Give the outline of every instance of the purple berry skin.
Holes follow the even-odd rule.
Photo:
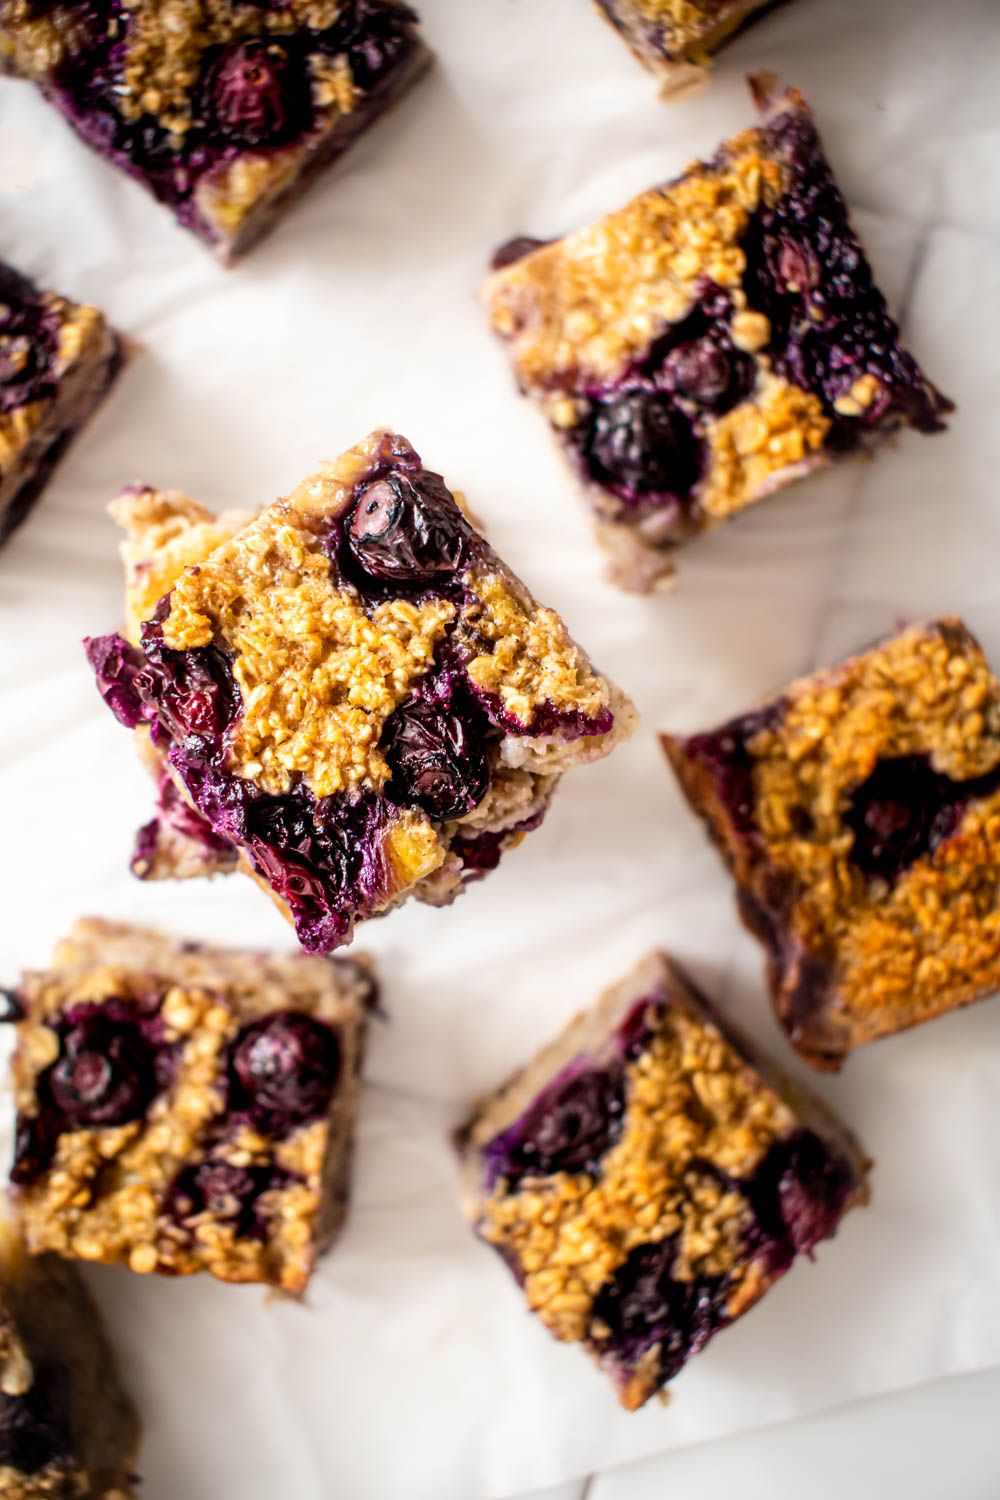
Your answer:
[[[439,476],[424,471],[412,478],[396,471],[371,481],[361,489],[347,524],[346,547],[363,573],[384,582],[428,584],[450,580],[463,564],[469,550],[471,531],[457,504]]]
[[[153,1050],[138,1028],[127,1021],[106,1019],[97,1006],[94,1013],[68,1028],[63,1036],[60,1056],[46,1076],[46,1091],[54,1107],[70,1127],[100,1127],[120,1125],[141,1117],[157,1088]]]
[[[323,1115],[329,1106],[340,1073],[341,1053],[338,1037],[331,1027],[304,1014],[288,1010],[258,1020],[244,1028],[232,1046],[230,1067],[231,1089],[230,1105],[236,1110],[246,1109],[259,1125],[287,1130]]]

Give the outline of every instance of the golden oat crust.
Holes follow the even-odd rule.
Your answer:
[[[671,1238],[677,1242],[671,1275],[681,1281],[704,1277],[726,1278],[725,1318],[736,1319],[778,1278],[749,1247],[754,1210],[733,1184],[751,1177],[771,1147],[805,1126],[816,1130],[854,1176],[841,1212],[866,1200],[865,1161],[854,1140],[808,1095],[791,1087],[741,1039],[725,1030],[665,954],[650,954],[630,975],[606,992],[591,1011],[582,1013],[524,1070],[483,1103],[458,1137],[465,1164],[464,1206],[478,1233],[515,1268],[529,1305],[559,1340],[584,1343],[603,1362],[602,1342],[608,1332],[594,1311],[597,1296],[635,1249]],[[598,1066],[614,1057],[616,1029],[645,1001],[649,1038],[625,1068],[624,1114],[615,1143],[602,1155],[599,1170],[523,1176],[516,1184],[484,1177],[484,1153],[493,1139],[513,1124],[547,1085],[575,1060],[587,1057]],[[624,1373],[613,1368],[623,1405],[633,1410],[663,1383],[655,1347],[649,1360]]]
[[[819,1066],[838,1066],[849,1048],[926,1020],[987,993],[1000,983],[1000,788],[972,797],[951,835],[902,871],[892,884],[873,882],[851,861],[853,834],[843,820],[851,794],[884,759],[926,756],[932,769],[959,782],[986,776],[1000,768],[1000,688],[980,647],[957,616],[914,625],[872,650],[791,685],[746,746],[752,762],[753,818],[760,838],[741,838],[685,740],[666,736],[663,743],[694,806],[705,817],[733,870],[752,924],[756,908],[781,905],[792,954],[773,961],[772,978],[778,1010],[801,1054]],[[794,994],[809,956],[823,966],[813,999]]]

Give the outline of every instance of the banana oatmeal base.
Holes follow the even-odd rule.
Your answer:
[[[800,1055],[819,1068],[838,1068],[853,1047],[933,1018],[1000,988],[1000,690],[980,647],[959,618],[953,616],[915,625],[863,654],[792,684],[781,696],[711,732],[686,737],[663,736],[664,747],[691,805],[705,820],[735,878],[741,915],[767,948],[770,983],[778,1015]]]
[[[550,243],[519,238],[499,250],[484,295],[492,327],[508,348],[520,389],[538,402],[587,490],[614,581],[637,592],[670,584],[674,552],[684,541],[739,514],[784,485],[848,453],[877,446],[899,426],[935,432],[950,407],[899,343],[899,331],[878,291],[802,96],[764,77],[752,84],[764,122],[731,138],[711,161],[695,163],[677,180],[647,192],[594,224]]]
[[[184,1275],[206,1270],[226,1282],[265,1282],[295,1295],[305,1291],[315,1262],[337,1231],[346,1210],[351,1148],[363,1038],[374,987],[366,961],[277,957],[174,942],[150,932],[86,918],[57,949],[50,970],[27,974],[15,994],[21,1008],[13,1069],[18,1115],[12,1183],[30,1253],[51,1251],[68,1259],[126,1263],[134,1272]]]
[[[633,727],[634,710],[623,694],[595,671],[556,613],[539,605],[478,533],[459,501],[401,437],[381,430],[255,516],[215,517],[184,497],[137,488],[124,493],[112,510],[126,530],[127,636],[103,636],[87,643],[100,691],[120,720],[132,729],[158,784],[158,815],[141,833],[132,867],[142,876],[209,873],[239,865],[274,895],[308,951],[327,952],[349,940],[355,921],[386,911],[409,896],[442,905],[488,871],[542,819],[562,771],[606,754]]]
[[[82,6],[70,0],[40,5],[34,0],[0,0],[0,68],[33,81],[88,144],[143,185],[227,261],[249,248],[320,171],[341,155],[405,90],[430,61],[416,29],[417,15],[400,0],[286,0],[274,6],[247,0],[116,0],[97,6]]]
[[[138,1481],[133,1468],[139,1437],[139,1424],[120,1383],[98,1314],[75,1270],[53,1256],[31,1258],[14,1223],[6,1217],[0,1224],[0,1493],[8,1500],[135,1500]]]
[[[74,302],[51,291],[43,291],[7,264],[0,262],[0,545],[5,541],[33,506],[65,448],[104,397],[119,368],[121,355],[119,341],[97,308]]]
[[[479,1236],[498,1250],[521,1286],[529,1306],[559,1340],[582,1343],[614,1382],[622,1405],[635,1410],[664,1386],[715,1333],[746,1312],[801,1254],[834,1233],[847,1208],[866,1200],[866,1163],[851,1137],[812,1100],[795,1094],[732,1035],[666,956],[653,953],[479,1109],[457,1138],[464,1163],[464,1207]]]
[[[707,81],[712,56],[743,27],[776,4],[779,0],[594,0],[599,10],[622,36],[636,57],[661,79],[663,96],[677,97]]]

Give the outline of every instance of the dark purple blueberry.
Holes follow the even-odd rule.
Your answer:
[[[9,1396],[0,1392],[0,1467],[12,1469],[21,1474],[34,1475],[56,1460],[68,1458],[72,1452],[70,1409],[70,1385],[67,1372],[61,1367],[34,1361],[33,1381],[28,1390],[21,1396]],[[15,1478],[12,1494],[23,1493]]]
[[[208,122],[226,140],[245,147],[273,146],[301,134],[308,125],[310,88],[308,77],[300,59],[279,41],[252,40],[227,46],[210,66],[203,89],[203,110]]]
[[[54,1106],[73,1127],[99,1127],[120,1125],[141,1117],[156,1090],[155,1052],[137,1026],[126,1021],[106,1019],[98,1013],[71,1026],[63,1036],[60,1057],[46,1075],[47,1091]]]
[[[0,412],[7,412],[30,401],[37,399],[48,379],[48,361],[37,340],[22,334],[5,335],[0,332]]]
[[[745,838],[756,834],[755,797],[753,783],[753,758],[748,745],[759,733],[776,728],[780,724],[785,712],[784,700],[777,700],[762,709],[742,716],[713,731],[689,737],[683,744],[684,756],[704,768],[712,778],[715,794],[728,814],[734,832]]]
[[[201,1215],[232,1225],[238,1238],[266,1239],[267,1223],[260,1204],[261,1197],[266,1193],[283,1188],[292,1180],[290,1174],[267,1165],[238,1166],[220,1158],[208,1157],[204,1162],[181,1169],[168,1194],[169,1207],[174,1218],[182,1225]]]
[[[19,1185],[27,1185],[34,1181],[45,1171],[51,1160],[60,1128],[50,1112],[44,1111],[34,1116],[18,1114],[16,1122],[13,1161],[10,1172],[11,1181]]]
[[[673,1276],[677,1245],[672,1238],[636,1247],[593,1300],[592,1322],[608,1329],[597,1342],[601,1351],[613,1353],[630,1366],[654,1345],[659,1345],[659,1379],[668,1381],[726,1320],[724,1279],[715,1276],[681,1280]]]
[[[170,598],[168,594],[160,602],[151,619],[143,624],[140,635],[147,665],[135,684],[146,706],[146,712],[154,711],[172,735],[217,742],[240,710],[241,700],[228,660],[220,648],[213,644],[177,652],[164,645],[162,625],[170,611]]]
[[[767,127],[773,148],[785,162],[787,189],[752,219],[743,243],[746,260],[744,283],[750,306],[768,316],[773,330],[769,352],[777,374],[818,395],[833,423],[828,442],[836,448],[849,448],[890,413],[924,431],[938,430],[952,405],[927,382],[912,356],[901,346],[898,329],[876,285],[811,120],[796,111],[775,118]],[[837,401],[864,375],[877,381],[876,399],[852,417],[836,411]]]
[[[517,236],[500,245],[493,254],[491,261],[491,269],[496,272],[507,267],[552,242],[527,236]]]
[[[0,261],[0,328],[3,328],[13,312],[25,304],[33,305],[38,303],[38,292],[30,280],[5,262]]]
[[[879,761],[868,779],[853,791],[844,821],[854,834],[850,859],[865,875],[892,882],[917,860],[932,851],[955,832],[965,804],[973,789],[935,772],[925,756],[906,756]]]
[[[654,390],[639,388],[619,392],[595,404],[584,452],[595,478],[628,499],[665,494],[687,496],[699,477],[701,464],[699,446],[688,421],[668,394]]]
[[[362,488],[347,523],[347,546],[354,559],[364,572],[379,581],[431,583],[450,579],[465,561],[471,530],[440,477],[423,470],[413,480],[396,471],[368,483]]]
[[[505,1132],[494,1138],[483,1150],[488,1186],[503,1177],[512,1190],[525,1177],[596,1171],[601,1159],[619,1138],[624,1118],[626,1085],[624,1066],[618,1058],[609,1062],[556,1079]]]
[[[851,1163],[813,1131],[803,1129],[772,1145],[749,1182],[740,1185],[749,1197],[757,1219],[757,1235],[771,1244],[770,1258],[775,1269],[784,1269],[797,1254],[807,1252],[833,1232],[842,1214],[848,1197],[858,1180]]]
[[[95,673],[100,694],[123,727],[132,729],[152,717],[153,711],[143,702],[141,673],[144,666],[144,659],[141,653],[116,633],[94,638],[85,638],[83,645],[89,662]]]
[[[730,409],[748,394],[753,380],[753,364],[748,358],[729,347],[725,347],[715,338],[706,337],[679,344],[667,354],[662,369],[662,379],[670,390],[714,414],[721,414]]]
[[[287,1129],[324,1114],[330,1103],[341,1067],[341,1048],[336,1032],[328,1025],[302,1013],[287,1009],[246,1026],[233,1045],[231,1063],[236,1108],[246,1106],[257,1116],[278,1122]]]
[[[397,709],[386,722],[381,744],[392,775],[386,793],[399,805],[416,805],[436,820],[459,818],[472,811],[485,796],[490,779],[483,733],[491,730],[483,712],[471,704],[466,712],[417,698]]]

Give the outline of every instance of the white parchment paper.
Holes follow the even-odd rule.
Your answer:
[[[960,608],[1000,665],[997,492],[1000,190],[997,181],[1000,12],[992,0],[799,0],[754,29],[728,53],[708,93],[671,109],[583,0],[421,0],[439,67],[244,266],[225,273],[136,188],[90,156],[26,85],[0,83],[0,253],[50,284],[99,303],[144,347],[0,563],[0,976],[39,964],[77,913],[90,910],[224,942],[291,947],[291,932],[247,880],[142,887],[125,868],[134,828],[147,817],[151,793],[125,735],[96,697],[78,642],[119,622],[120,575],[105,501],[132,479],[178,487],[216,506],[262,504],[382,421],[395,425],[472,500],[501,552],[638,700],[646,724],[630,747],[567,780],[543,829],[448,912],[411,908],[365,928],[359,943],[380,957],[390,1020],[373,1028],[350,1224],[301,1307],[200,1279],[171,1283],[100,1269],[90,1273],[145,1419],[146,1500],[494,1500],[639,1456],[1000,1360],[1000,1008],[990,1002],[856,1055],[843,1078],[818,1083],[875,1155],[874,1203],[682,1374],[670,1405],[624,1415],[580,1351],[555,1344],[527,1314],[501,1262],[472,1240],[459,1216],[447,1131],[473,1096],[494,1084],[653,943],[672,946],[723,1006],[798,1072],[768,1011],[759,950],[737,925],[728,879],[664,769],[653,731],[707,726],[803,671],[889,629],[896,616]],[[749,120],[742,71],[773,66],[812,97],[840,177],[915,350],[961,408],[951,432],[813,480],[690,550],[672,598],[632,599],[605,586],[582,506],[537,414],[518,398],[473,298],[489,250],[516,231],[550,235],[620,203]]]

